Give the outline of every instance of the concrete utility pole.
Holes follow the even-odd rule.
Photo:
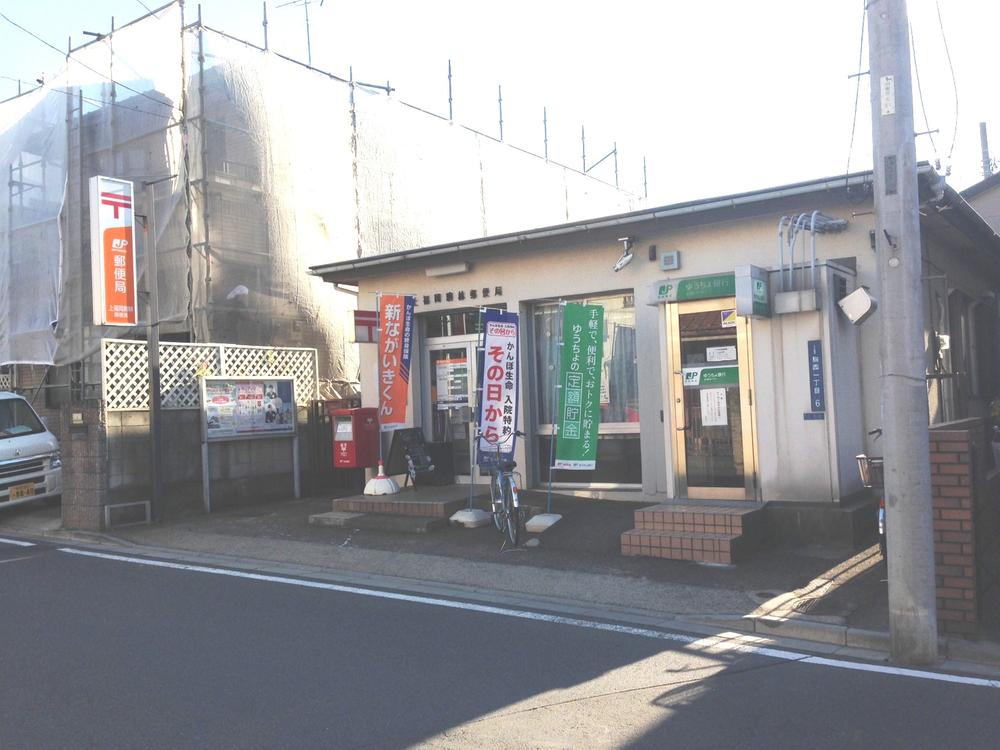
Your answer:
[[[992,161],[989,154],[989,147],[988,143],[986,122],[979,122],[982,154],[982,167],[984,179],[991,176],[993,171],[992,166]]]
[[[146,285],[148,296],[147,342],[150,412],[151,504],[151,518],[155,523],[163,520],[162,424],[160,359],[159,354],[159,329],[158,274],[155,217],[155,186],[159,183],[174,179],[175,174],[142,183],[145,191],[146,215],[145,229],[146,233],[145,255],[146,259]]]
[[[928,413],[922,296],[922,264],[907,13],[905,0],[870,0],[867,11],[872,102],[877,259],[881,281],[881,345],[883,361],[882,401],[885,450],[885,487],[891,653],[895,661],[911,664],[930,664],[937,660],[936,600],[928,436]]]

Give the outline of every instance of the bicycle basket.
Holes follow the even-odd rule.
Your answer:
[[[870,457],[864,454],[856,455],[859,471],[863,484],[865,488],[881,489],[884,487],[884,461],[883,457]]]

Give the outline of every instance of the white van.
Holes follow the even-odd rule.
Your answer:
[[[0,508],[16,505],[61,494],[61,457],[57,438],[49,431],[28,402],[17,394],[0,391]]]

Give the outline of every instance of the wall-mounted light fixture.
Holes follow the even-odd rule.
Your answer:
[[[426,277],[436,277],[452,275],[464,273],[470,270],[470,264],[467,262],[459,262],[451,264],[427,268],[425,270]]]
[[[840,299],[837,303],[844,315],[855,325],[859,325],[871,316],[877,309],[877,303],[864,287],[859,287],[849,294]]]

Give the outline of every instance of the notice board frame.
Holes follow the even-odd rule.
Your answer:
[[[199,405],[201,428],[202,483],[203,487],[203,506],[206,513],[212,513],[210,487],[211,483],[209,443],[250,441],[264,439],[291,439],[294,497],[299,500],[301,496],[299,442],[297,422],[297,407],[295,399],[295,385],[293,377],[264,376],[255,377],[201,376],[199,380]],[[213,436],[209,434],[207,406],[206,399],[209,383],[230,383],[234,385],[241,383],[261,384],[264,394],[268,383],[280,383],[288,385],[290,397],[287,401],[291,411],[291,420],[289,429],[263,429]]]

